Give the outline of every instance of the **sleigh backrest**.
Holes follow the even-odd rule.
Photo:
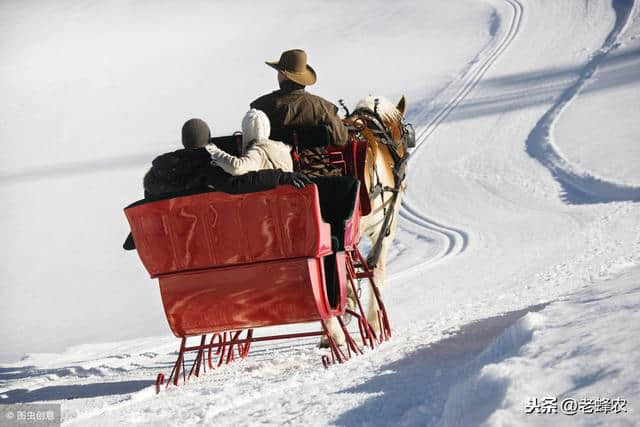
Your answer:
[[[240,153],[242,145],[242,132],[236,132],[232,135],[213,137],[209,141],[228,154],[236,156],[240,156]]]
[[[333,141],[331,131],[327,125],[318,125],[314,126],[284,126],[272,128],[270,135],[271,139],[283,142],[287,144],[298,148],[298,150],[309,148],[332,145]]]
[[[145,203],[136,203],[125,209],[137,250],[143,264],[152,277],[172,273],[290,258],[307,257],[321,257],[331,252],[331,240],[330,227],[322,219],[317,187],[312,185],[299,190],[291,186],[280,186],[276,189],[255,193],[234,195],[218,192],[210,192]]]

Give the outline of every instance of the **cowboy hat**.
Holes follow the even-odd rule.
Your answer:
[[[279,61],[275,62],[266,61],[265,63],[269,66],[281,72],[287,79],[299,84],[306,86],[314,84],[316,81],[316,74],[312,67],[307,64],[307,56],[305,51],[300,49],[293,49],[282,53]]]

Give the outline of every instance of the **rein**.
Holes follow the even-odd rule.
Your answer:
[[[406,177],[406,171],[407,163],[410,155],[407,151],[404,156],[399,155],[398,148],[401,143],[395,144],[381,118],[377,112],[372,112],[367,109],[358,109],[348,116],[350,118],[356,116],[360,119],[373,125],[373,128],[367,124],[367,126],[377,138],[379,143],[386,145],[394,161],[393,173],[395,180],[394,187],[382,186],[378,172],[376,162],[374,162],[371,177],[372,186],[369,192],[369,197],[372,200],[380,196],[382,200],[383,216],[384,216],[383,225],[370,252],[367,257],[367,263],[372,267],[376,267],[381,253],[383,240],[390,235],[399,193]],[[392,193],[390,201],[390,209],[387,209],[385,198],[385,193]],[[373,185],[373,176],[375,173],[376,183],[377,184]],[[403,137],[406,130],[403,126]]]

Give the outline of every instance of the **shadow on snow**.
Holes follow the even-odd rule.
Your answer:
[[[358,386],[340,392],[345,393],[357,393],[378,394],[360,406],[345,413],[334,422],[338,425],[355,425],[382,426],[404,424],[433,425],[439,420],[452,387],[462,380],[471,376],[481,367],[471,362],[499,336],[519,319],[530,312],[542,310],[547,304],[540,304],[468,324],[452,335],[420,349],[403,359],[382,367],[381,374]],[[495,405],[499,405],[506,391],[506,385],[495,384],[492,390],[493,396],[487,396],[487,401]],[[509,354],[491,355],[495,359],[509,357]],[[486,417],[496,408],[485,408]],[[515,352],[518,348],[511,348],[510,352]]]
[[[136,380],[136,381],[109,382],[77,385],[63,385],[49,386],[33,390],[21,389],[16,389],[0,394],[0,404],[26,403],[33,402],[51,401],[84,398],[91,398],[134,393],[154,384],[153,381]]]
[[[483,86],[494,91],[495,95],[479,97],[469,97],[452,111],[445,120],[446,122],[459,121],[497,114],[508,111],[514,111],[548,103],[557,98],[556,94],[566,89],[567,85],[580,76],[585,66],[564,67],[520,73],[494,78],[482,79]],[[580,94],[588,94],[617,87],[635,84],[640,80],[640,48],[612,52],[600,60],[597,77],[597,81],[582,90]],[[430,98],[413,104],[407,114],[409,121],[426,110],[433,112],[440,111],[446,104],[446,100],[441,103],[430,104]],[[591,58],[590,62],[603,53],[599,51]]]

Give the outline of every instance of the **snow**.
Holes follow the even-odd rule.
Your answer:
[[[640,145],[636,143],[640,124],[640,110],[632,108],[627,114],[620,114],[618,105],[633,105],[640,95],[637,83],[640,57],[639,23],[637,19],[638,10],[636,7],[634,19],[630,20],[628,30],[618,38],[618,43],[602,60],[597,71],[586,83],[581,92],[562,113],[563,117],[555,126],[555,135],[560,149],[573,164],[595,176],[604,177],[612,182],[638,187],[640,183],[640,169],[628,159],[637,159],[639,155]],[[585,131],[582,135],[571,130],[571,124],[588,116],[588,121],[581,120]],[[590,141],[584,141],[587,134]]]
[[[635,370],[640,352],[640,233],[638,123],[638,74],[639,6],[630,0],[565,2],[512,0],[441,2],[348,2],[255,5],[197,2],[186,8],[175,2],[136,3],[68,1],[54,3],[4,2],[0,7],[0,89],[6,100],[0,107],[0,137],[4,142],[0,194],[5,203],[0,219],[3,236],[0,299],[1,338],[0,403],[61,402],[65,423],[79,425],[166,424],[281,425],[638,425],[640,387]],[[418,139],[409,167],[409,185],[383,291],[394,334],[392,340],[354,360],[324,371],[314,339],[256,346],[251,357],[155,396],[152,380],[175,360],[176,338],[169,336],[155,282],[147,278],[136,256],[119,249],[127,230],[121,208],[140,195],[139,182],[153,154],[174,148],[182,122],[193,115],[204,118],[218,135],[237,129],[250,99],[273,88],[276,76],[261,63],[289,47],[304,47],[320,76],[315,92],[335,101],[343,97],[349,106],[372,92],[396,101],[405,92]],[[626,412],[615,414],[524,414],[529,400],[626,398]]]
[[[552,107],[543,115],[529,135],[526,142],[527,152],[548,168],[564,189],[564,198],[571,203],[593,203],[624,200],[640,201],[640,187],[636,187],[609,182],[602,178],[591,176],[589,172],[578,170],[559,151],[555,145],[553,135],[554,125],[562,111],[591,79],[600,66],[619,45],[618,39],[620,34],[626,27],[630,21],[633,3],[629,1],[619,1],[614,4],[616,12],[616,20],[612,30],[608,34],[602,46],[580,70],[579,77],[575,82],[562,92]]]
[[[622,272],[615,266],[605,276],[562,298],[536,313],[529,313],[507,329],[479,355],[462,368],[470,371],[468,378],[451,389],[445,405],[440,425],[449,426],[478,424],[482,421],[489,425],[547,425],[547,416],[527,416],[524,410],[529,398],[536,398],[540,401],[547,397],[558,397],[558,406],[565,399],[585,400],[622,399],[628,402],[606,414],[604,407],[598,413],[593,405],[590,423],[610,425],[627,425],[636,410],[624,396],[639,396],[640,383],[634,369],[640,362],[637,344],[630,335],[631,331],[625,325],[640,325],[640,269],[635,262],[631,268],[623,263]],[[563,415],[562,425],[583,425],[586,419],[572,415]],[[487,419],[477,418],[482,413]],[[564,411],[570,411],[572,407],[567,406]],[[557,412],[562,413],[560,405]]]
[[[156,284],[148,280],[136,256],[120,249],[129,229],[121,209],[142,196],[142,178],[155,155],[178,148],[182,123],[193,116],[207,120],[215,136],[238,130],[250,101],[276,87],[276,75],[263,61],[277,59],[283,49],[304,46],[320,77],[313,91],[335,102],[342,97],[351,106],[370,93],[380,93],[397,102],[402,93],[438,91],[488,41],[487,24],[492,9],[487,4],[468,2],[463,9],[396,2],[389,7],[383,2],[347,5],[336,1],[329,7],[309,4],[307,9],[285,2],[247,8],[234,2],[195,2],[187,9],[178,2],[144,3],[65,1],[47,5],[31,2],[2,2],[0,91],[8,101],[0,104],[0,139],[8,143],[1,159],[0,197],[5,203],[0,222],[6,242],[0,250],[3,286],[0,290],[0,321],[13,327],[2,331],[1,361],[19,357],[25,352],[60,351],[71,344],[117,340],[168,333]],[[444,33],[453,22],[462,30],[451,44],[442,45],[434,35]],[[447,61],[434,61],[429,57],[412,55],[415,39],[423,40],[430,57],[448,57]],[[409,30],[401,32],[387,24],[391,18]],[[290,27],[289,20],[304,20],[305,25]]]

